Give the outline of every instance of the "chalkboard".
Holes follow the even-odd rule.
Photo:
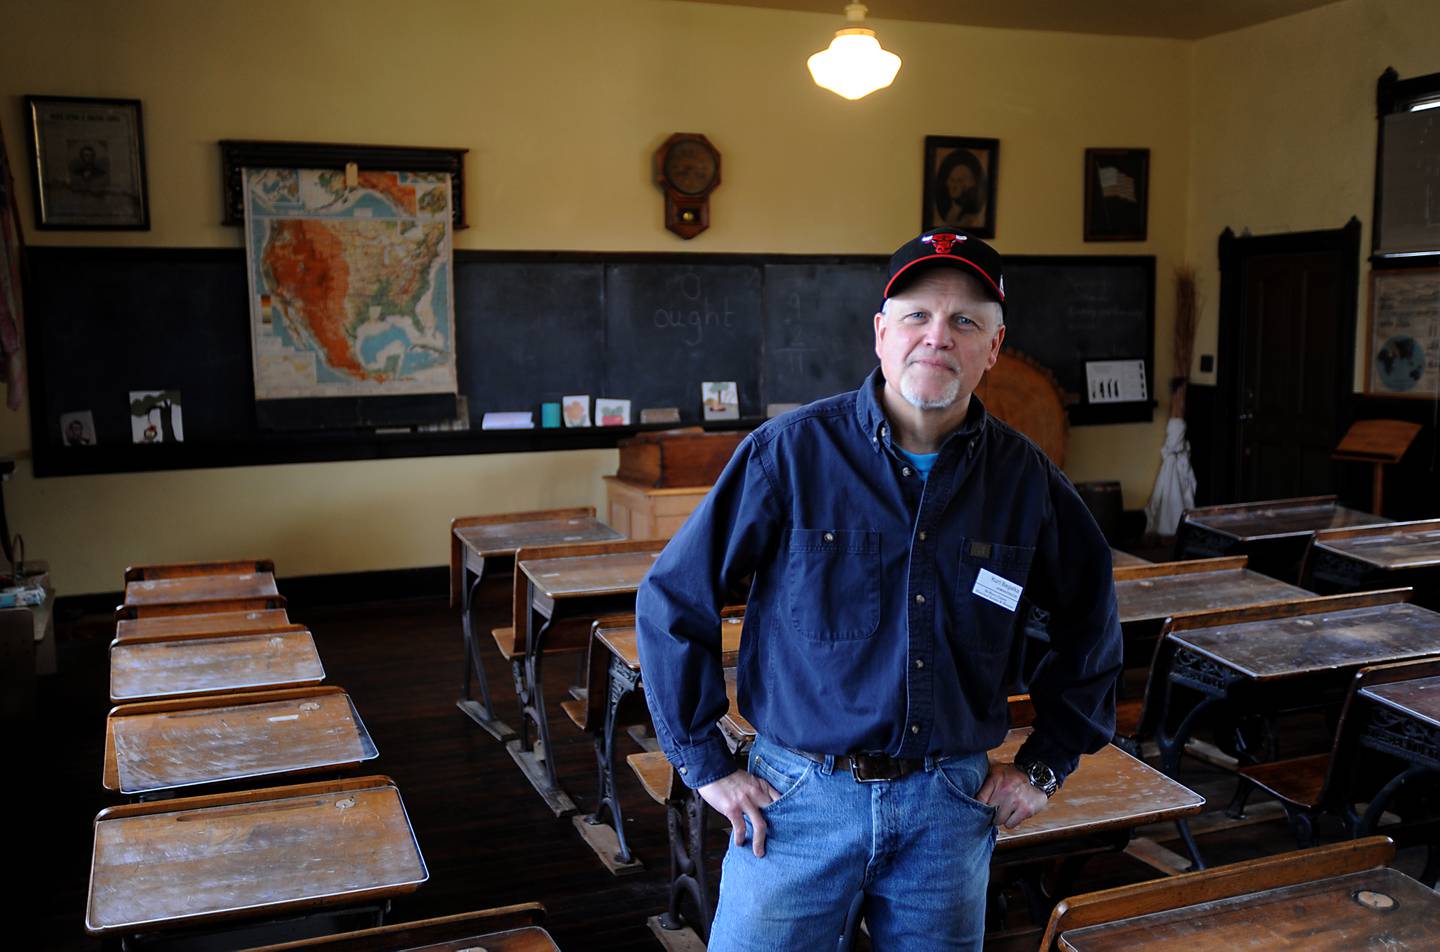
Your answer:
[[[606,393],[594,395],[632,400],[632,415],[647,407],[678,407],[682,422],[696,422],[701,416],[701,383],[705,381],[736,381],[741,415],[762,415],[761,393],[762,325],[761,271],[759,265],[639,262],[606,267],[605,322]]]
[[[605,332],[603,306],[604,266],[598,262],[528,261],[461,261],[455,271],[457,338],[457,369],[461,393],[467,397],[473,426],[479,427],[484,411],[532,411],[539,422],[538,404],[559,401],[568,394],[599,395],[605,379]]]
[[[873,346],[873,317],[881,303],[880,294],[887,276],[887,262],[879,260],[838,264],[769,264],[765,266],[765,395],[768,403],[804,403],[821,396],[854,389],[878,362]]]
[[[458,387],[469,403],[471,430],[434,433],[377,431],[373,425],[278,432],[258,421],[252,378],[243,252],[237,250],[32,248],[28,257],[27,318],[35,473],[42,476],[171,468],[611,446],[641,426],[497,432],[478,429],[485,411],[539,411],[539,405],[573,393],[632,400],[632,421],[645,407],[675,406],[685,422],[699,421],[702,380],[733,380],[738,384],[742,420],[711,427],[754,426],[771,403],[802,403],[856,387],[875,364],[872,324],[887,264],[882,256],[831,256],[458,252],[455,257]],[[1154,258],[1148,257],[1009,257],[1007,344],[1050,367],[1064,389],[1076,395],[1072,424],[1149,420],[1153,399]],[[142,389],[181,390],[184,444],[131,446],[127,392]],[[1151,401],[1093,406],[1084,403],[1086,360],[1144,359]],[[82,409],[94,413],[97,446],[64,447],[58,424],[60,414]],[[376,415],[363,408],[348,415],[355,424]],[[288,422],[304,426],[299,407]]]
[[[1067,257],[1012,256],[1006,260],[1007,280],[1006,347],[1026,354],[1050,370],[1067,396],[1075,398],[1068,408],[1071,424],[1149,421],[1155,400],[1153,366],[1154,258],[1147,256]],[[1086,361],[1144,359],[1149,399],[1143,402],[1087,405]]]

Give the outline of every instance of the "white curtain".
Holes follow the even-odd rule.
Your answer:
[[[1152,494],[1146,508],[1147,532],[1164,536],[1174,535],[1183,512],[1194,505],[1196,481],[1190,460],[1190,449],[1186,436],[1186,425],[1183,419],[1171,417],[1167,422],[1165,443],[1161,450],[1162,461]]]

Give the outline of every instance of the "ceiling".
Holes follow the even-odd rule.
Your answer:
[[[1222,33],[1334,3],[1339,0],[1007,0],[1002,4],[992,0],[873,0],[868,4],[870,17],[1018,29],[1196,39]],[[845,0],[701,0],[713,3],[834,14],[838,30],[842,23]]]

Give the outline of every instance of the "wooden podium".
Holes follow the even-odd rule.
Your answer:
[[[1421,424],[1396,420],[1373,419],[1357,421],[1350,427],[1332,455],[1332,460],[1371,462],[1374,467],[1371,513],[1383,515],[1384,466],[1399,462],[1406,452],[1421,428]]]

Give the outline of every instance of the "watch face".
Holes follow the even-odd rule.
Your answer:
[[[666,180],[677,190],[686,195],[698,195],[710,188],[717,174],[717,160],[715,154],[701,142],[691,140],[679,142],[669,150],[666,156],[663,169]]]

